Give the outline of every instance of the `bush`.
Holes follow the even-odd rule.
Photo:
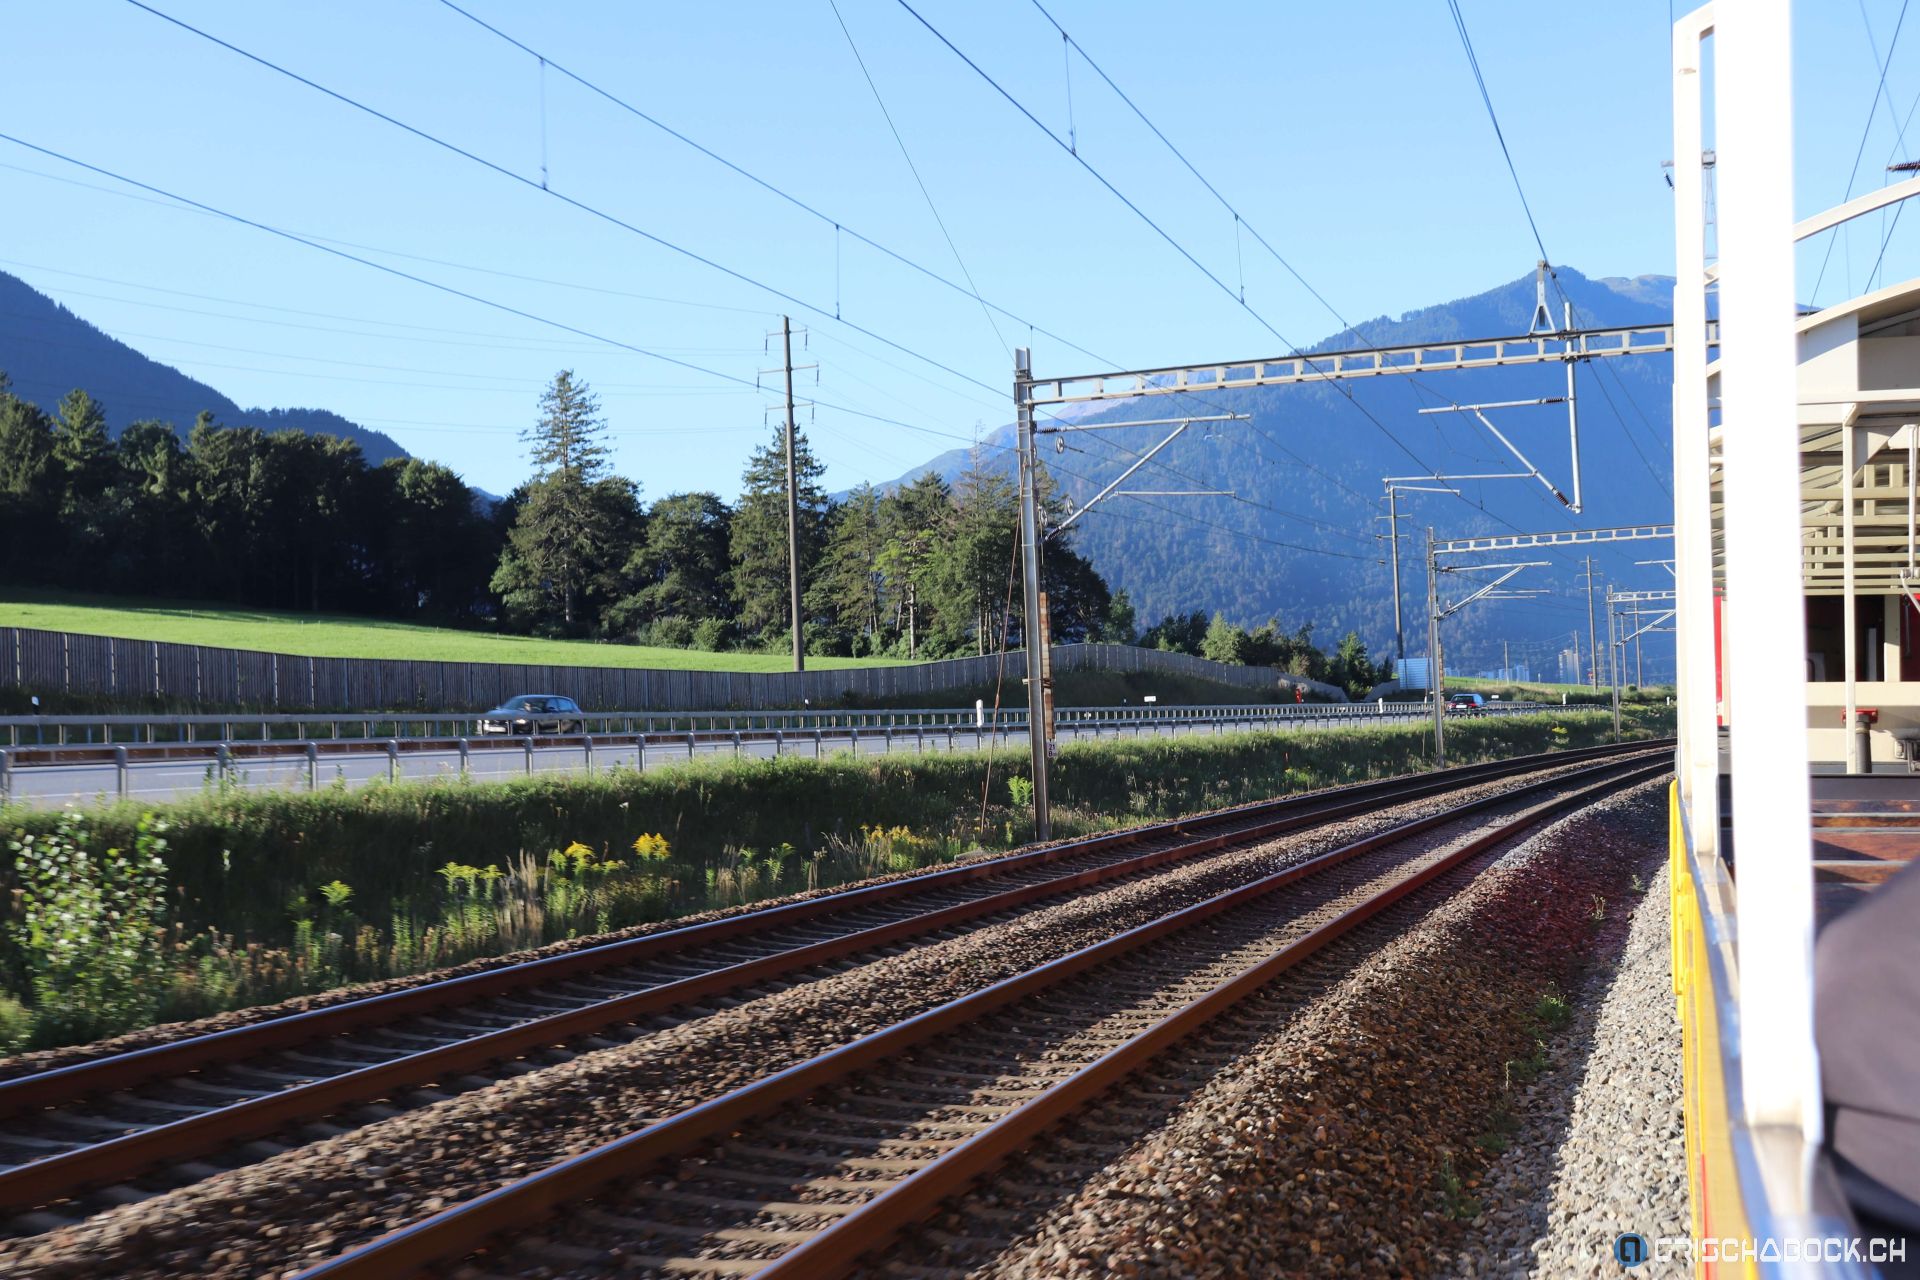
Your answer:
[[[22,834],[10,842],[18,884],[18,922],[10,929],[11,959],[24,974],[33,1005],[36,1039],[58,1043],[94,1038],[151,1023],[165,997],[170,969],[164,950],[167,881],[165,825],[143,815],[134,826],[131,850],[103,844],[80,813],[62,812],[51,832]]]
[[[693,647],[695,631],[693,623],[683,616],[674,615],[656,619],[644,631],[640,638],[645,643],[662,647],[685,648]]]
[[[696,649],[711,652],[721,652],[730,647],[733,631],[731,621],[721,618],[705,618],[697,622],[692,629],[691,646]]]
[[[15,1054],[27,1047],[34,1037],[35,1025],[35,1014],[16,998],[0,993],[0,1056]]]

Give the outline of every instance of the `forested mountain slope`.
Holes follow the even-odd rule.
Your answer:
[[[110,430],[116,436],[136,420],[170,421],[183,437],[201,412],[210,412],[220,424],[274,430],[292,428],[315,434],[328,434],[357,442],[370,463],[409,456],[391,437],[325,410],[308,408],[244,409],[213,388],[148,357],[113,338],[12,275],[0,271],[0,370],[7,374],[15,394],[50,409],[73,388],[84,388],[104,407]]]

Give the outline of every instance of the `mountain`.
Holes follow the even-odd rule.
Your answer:
[[[1565,372],[1557,363],[1288,386],[1140,399],[1069,415],[1076,424],[1240,412],[1252,421],[1194,424],[1134,476],[1122,490],[1229,490],[1237,497],[1110,497],[1073,525],[1074,544],[1114,586],[1129,590],[1143,626],[1170,612],[1219,611],[1248,626],[1276,618],[1288,629],[1309,623],[1323,643],[1355,628],[1376,655],[1393,651],[1392,588],[1386,553],[1383,478],[1441,473],[1455,476],[1524,470],[1470,413],[1419,414],[1420,408],[1564,396]],[[1459,494],[1404,494],[1400,502],[1402,602],[1407,653],[1425,653],[1425,535],[1430,525],[1441,539],[1488,533],[1606,527],[1671,518],[1670,356],[1592,359],[1577,368],[1583,513],[1574,516],[1536,480],[1463,481]],[[1476,602],[1445,623],[1449,670],[1463,672],[1525,661],[1548,679],[1559,651],[1575,643],[1588,653],[1584,563],[1567,552],[1481,556],[1480,563],[1546,560],[1508,585],[1548,593],[1532,600]],[[1482,294],[1367,322],[1317,343],[1312,352],[1524,334],[1535,309],[1532,273]],[[1043,435],[1042,459],[1076,508],[1167,435],[1166,426]],[[1563,266],[1557,275],[1583,327],[1661,324],[1671,319],[1671,278],[1591,279]],[[1551,403],[1488,410],[1489,419],[1563,492],[1573,493],[1566,407]],[[1641,590],[1667,586],[1665,569],[1641,563],[1671,556],[1664,542],[1635,542],[1594,548],[1595,581]],[[1012,470],[1009,425],[982,439],[981,464]],[[951,480],[968,466],[970,450],[940,454],[894,483],[934,470]],[[1660,637],[1646,648],[1648,679],[1671,669],[1670,646]],[[1480,585],[1463,573],[1444,575],[1442,598],[1451,602]],[[1595,629],[1605,643],[1605,612],[1599,604]]]
[[[214,389],[144,355],[108,335],[12,275],[0,271],[0,369],[10,377],[13,392],[50,410],[73,388],[85,388],[103,406],[113,435],[139,420],[168,420],[183,437],[201,411],[210,411],[223,426],[256,426],[264,430],[295,429],[357,441],[370,464],[409,455],[387,434],[356,424],[323,408],[244,409]]]

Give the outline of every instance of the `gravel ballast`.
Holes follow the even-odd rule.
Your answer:
[[[1645,1050],[1647,1029],[1673,1022],[1664,958],[1664,896],[1646,885],[1665,850],[1664,781],[1598,804],[1524,841],[1396,938],[1363,957],[1304,1005],[1274,983],[1267,1026],[1183,1102],[1155,1108],[1150,1088],[1121,1089],[1023,1155],[910,1239],[876,1275],[920,1266],[991,1277],[1469,1275],[1586,1275],[1589,1259],[1620,1271],[1606,1252],[1616,1231],[1669,1232],[1686,1216],[1685,1191],[1620,1137],[1628,1115],[1667,1144],[1669,1094],[1630,1066]],[[1568,1136],[1553,1116],[1552,1098],[1580,1090],[1594,1080],[1585,1125]],[[1622,999],[1656,1001],[1565,1018],[1560,1008],[1598,1004],[1620,956]],[[1550,1217],[1552,1234],[1536,1258],[1531,1246]]]
[[[1671,989],[1668,878],[1664,865],[1651,881],[1633,916],[1625,951],[1617,965],[1593,974],[1569,1030],[1548,1048],[1556,1064],[1527,1103],[1514,1143],[1486,1181],[1491,1230],[1456,1253],[1450,1272],[1458,1276],[1613,1277],[1624,1273],[1611,1254],[1616,1236],[1634,1231],[1651,1239],[1690,1234],[1682,1082],[1682,1039]],[[1665,1267],[1649,1263],[1634,1276],[1686,1275],[1689,1265],[1677,1260]]]
[[[1517,784],[1503,781],[1226,853],[945,939],[909,948],[589,1054],[89,1220],[84,1224],[0,1248],[0,1275],[248,1276],[283,1273],[467,1197],[907,1015],[1281,865],[1479,794],[1507,791]]]

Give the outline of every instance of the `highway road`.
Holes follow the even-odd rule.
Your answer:
[[[473,740],[468,757],[469,774],[477,781],[501,781],[524,776],[639,767],[644,770],[721,756],[830,755],[840,752],[871,755],[921,751],[972,750],[989,745],[1026,749],[1027,739],[1023,726],[996,733],[966,728],[902,728],[854,733],[844,729],[774,735],[707,733],[648,736],[643,749],[631,737],[594,735],[590,757],[582,739],[539,739],[529,752],[521,740]],[[8,774],[10,801],[40,807],[124,797],[136,801],[164,801],[200,792],[215,783],[218,764],[210,752],[190,759],[143,759],[138,751],[129,753],[122,791],[121,765],[111,758],[36,763],[16,758]],[[383,747],[322,751],[311,771],[305,754],[237,755],[231,760],[229,784],[248,789],[361,786],[378,781],[454,777],[461,771],[457,746],[441,741],[402,744],[391,756]],[[1253,726],[1238,720],[1155,721],[1135,724],[1105,722],[1080,726],[1063,717],[1056,727],[1057,741],[1136,736],[1169,736],[1240,731]],[[1401,723],[1427,719],[1429,713],[1420,708],[1377,715],[1369,705],[1364,715],[1332,710],[1327,717],[1285,720],[1287,730],[1315,730],[1355,723]]]

